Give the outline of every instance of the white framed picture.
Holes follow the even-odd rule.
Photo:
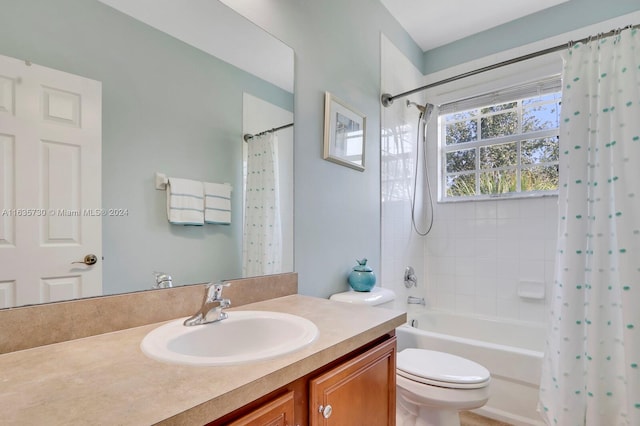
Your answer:
[[[366,128],[366,117],[352,107],[346,104],[328,92],[325,92],[325,117],[324,140],[324,159],[364,172]]]

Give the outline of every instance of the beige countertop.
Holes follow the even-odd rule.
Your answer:
[[[319,336],[312,344],[298,351],[272,360],[225,367],[199,367],[170,364],[152,360],[142,353],[139,346],[142,338],[163,322],[0,355],[0,411],[3,424],[19,425],[34,424],[60,425],[81,424],[101,425],[202,424],[215,419],[295,380],[393,330],[405,321],[405,314],[398,311],[354,305],[299,295],[292,295],[246,305],[231,310],[264,310],[284,312],[302,316],[314,322],[319,329]]]

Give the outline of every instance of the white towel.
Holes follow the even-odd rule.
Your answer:
[[[205,222],[213,224],[231,224],[231,195],[232,187],[228,184],[222,184],[203,182],[205,198]]]
[[[190,225],[204,225],[204,207],[203,186],[202,182],[198,181],[169,177],[167,187],[167,214],[169,222],[173,224]]]

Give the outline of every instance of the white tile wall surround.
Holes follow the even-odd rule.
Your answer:
[[[454,205],[454,214],[435,222],[435,238],[427,237],[425,248],[426,278],[428,282],[428,293],[437,308],[479,315],[540,322],[544,322],[549,294],[541,301],[524,300],[516,295],[517,283],[523,280],[544,282],[549,290],[553,279],[557,223],[555,197],[437,204],[436,217],[441,217],[439,209],[450,210]]]
[[[412,230],[411,217],[411,202],[409,196],[413,188],[413,175],[407,176],[406,169],[412,169],[415,158],[417,123],[418,112],[416,108],[407,109],[404,99],[396,102],[390,107],[382,109],[382,128],[381,177],[381,225],[382,229],[381,254],[382,261],[380,279],[383,286],[390,288],[396,292],[396,309],[407,309],[406,298],[410,295],[420,297],[426,297],[427,283],[425,279],[425,240]],[[399,93],[422,84],[422,75],[404,55],[383,35],[381,40],[382,52],[382,92]],[[404,286],[403,277],[406,266],[413,266],[418,280],[418,287],[409,289]],[[444,238],[446,234],[442,233],[443,240],[441,246],[432,246],[439,253],[441,247],[446,247],[453,261],[453,246],[448,245]],[[410,96],[411,101],[423,103],[422,95]],[[416,217],[422,218],[422,211],[416,211]],[[420,221],[420,228],[425,228],[424,222]],[[426,300],[431,305],[436,303],[432,300]],[[450,261],[449,266],[455,266]]]
[[[396,308],[406,309],[406,296],[412,295],[426,298],[429,305],[439,309],[485,316],[541,322],[545,319],[553,279],[557,224],[557,197],[528,198],[447,203],[435,203],[433,231],[426,237],[419,237],[411,228],[410,190],[413,186],[413,175],[401,174],[402,168],[384,167],[385,162],[399,161],[400,156],[386,148],[393,145],[382,137],[382,233],[382,261],[380,278],[382,285],[393,289],[397,295]],[[422,76],[404,56],[383,35],[382,40],[382,92],[399,93],[424,84]],[[403,99],[388,108],[382,108],[383,136],[386,132],[398,134],[404,132],[403,147],[408,159],[415,156],[417,111],[406,107]],[[546,284],[546,300],[522,300],[516,293],[518,282],[523,280],[540,281]],[[428,138],[428,164],[433,190],[436,191],[437,150],[435,126],[431,126]],[[419,282],[418,288],[406,289],[401,278],[407,265],[415,267]],[[424,102],[421,93],[409,97],[412,101]],[[391,182],[404,190],[391,192]],[[413,160],[405,160],[410,167],[413,173]],[[416,211],[417,216],[422,218],[423,211]]]

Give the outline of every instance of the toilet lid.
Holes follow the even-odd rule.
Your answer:
[[[451,354],[423,349],[409,348],[401,351],[397,354],[397,369],[398,374],[412,380],[422,383],[451,388],[480,388],[486,386],[490,379],[490,372],[483,366],[467,359]]]

